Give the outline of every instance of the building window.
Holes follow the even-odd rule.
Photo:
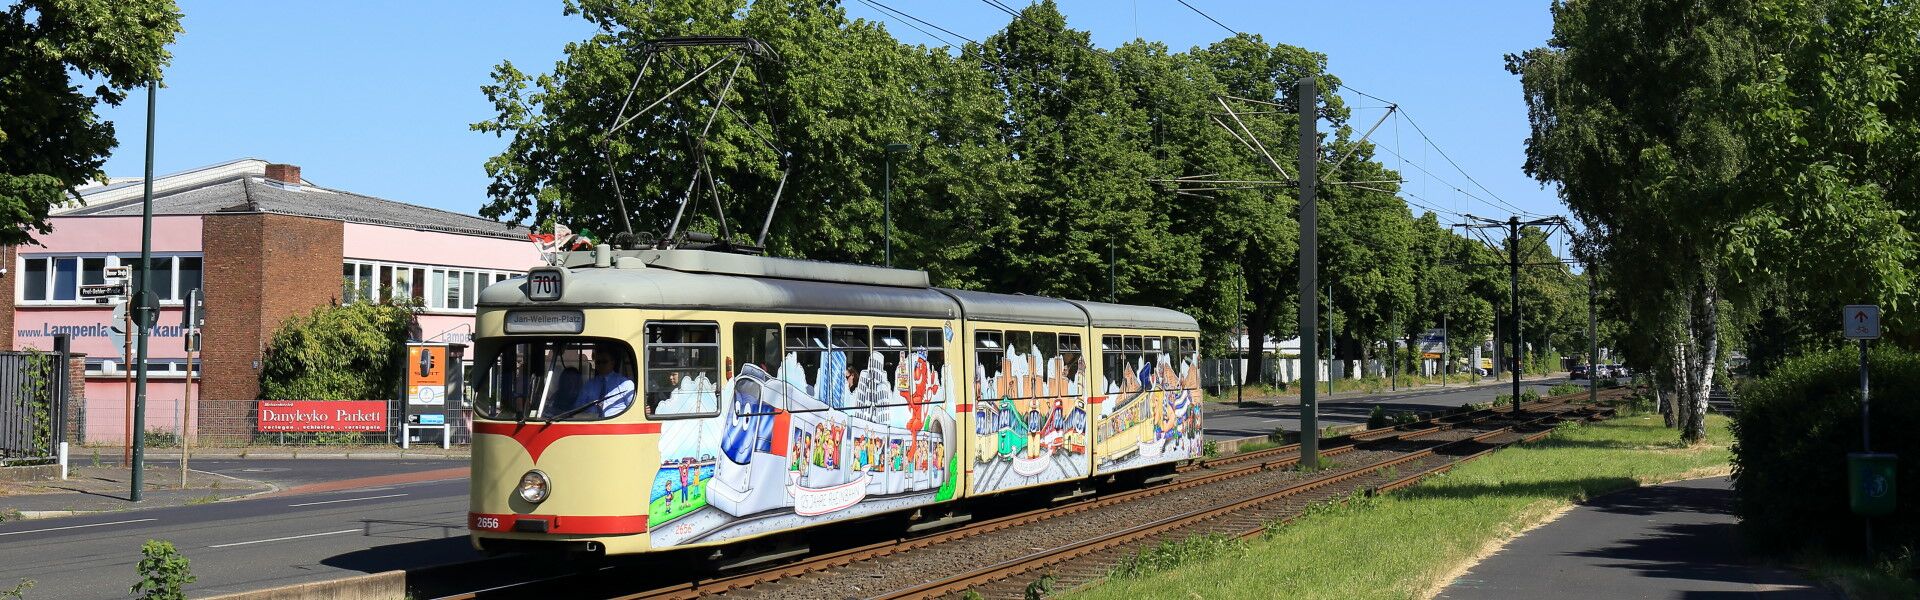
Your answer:
[[[90,254],[69,256],[51,255],[29,255],[23,257],[20,300],[28,303],[69,304],[92,303],[79,298],[79,286],[106,284],[105,271],[109,266],[125,266],[131,269],[133,277],[130,288],[139,289],[141,273],[139,255]],[[164,304],[176,304],[183,300],[193,291],[202,288],[202,257],[195,255],[163,255],[154,257],[151,267],[154,278],[151,289]]]
[[[126,374],[130,366],[128,361],[112,358],[90,358],[85,361],[85,376],[116,376]],[[161,378],[184,378],[187,374],[187,359],[149,359],[147,363],[150,377]],[[193,368],[193,375],[199,378],[202,365],[200,361],[195,361]]]
[[[343,266],[343,300],[349,304],[356,301],[405,302],[431,311],[468,312],[473,311],[480,291],[487,286],[521,275],[516,272],[474,269],[464,269],[372,261],[348,260]]]

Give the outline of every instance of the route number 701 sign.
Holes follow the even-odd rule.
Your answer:
[[[529,272],[527,295],[531,300],[557,300],[562,296],[563,276],[559,271],[542,269]]]

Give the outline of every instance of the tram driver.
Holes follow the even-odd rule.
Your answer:
[[[636,391],[635,383],[620,370],[620,353],[612,344],[595,344],[592,359],[594,375],[585,381],[581,386],[576,406],[598,403],[597,410],[602,417],[610,418],[621,414],[630,408]]]

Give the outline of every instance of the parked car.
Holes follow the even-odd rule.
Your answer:
[[[1569,380],[1581,380],[1589,378],[1588,370],[1586,365],[1580,364],[1572,367],[1569,371]]]

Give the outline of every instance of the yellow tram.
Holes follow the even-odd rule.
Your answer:
[[[484,551],[528,550],[628,554],[730,543],[836,522],[1147,468],[1161,468],[1202,454],[1196,321],[1167,309],[933,288],[923,272],[695,250],[610,250],[603,246],[481,292],[475,340],[475,409],[469,524],[474,545]]]

